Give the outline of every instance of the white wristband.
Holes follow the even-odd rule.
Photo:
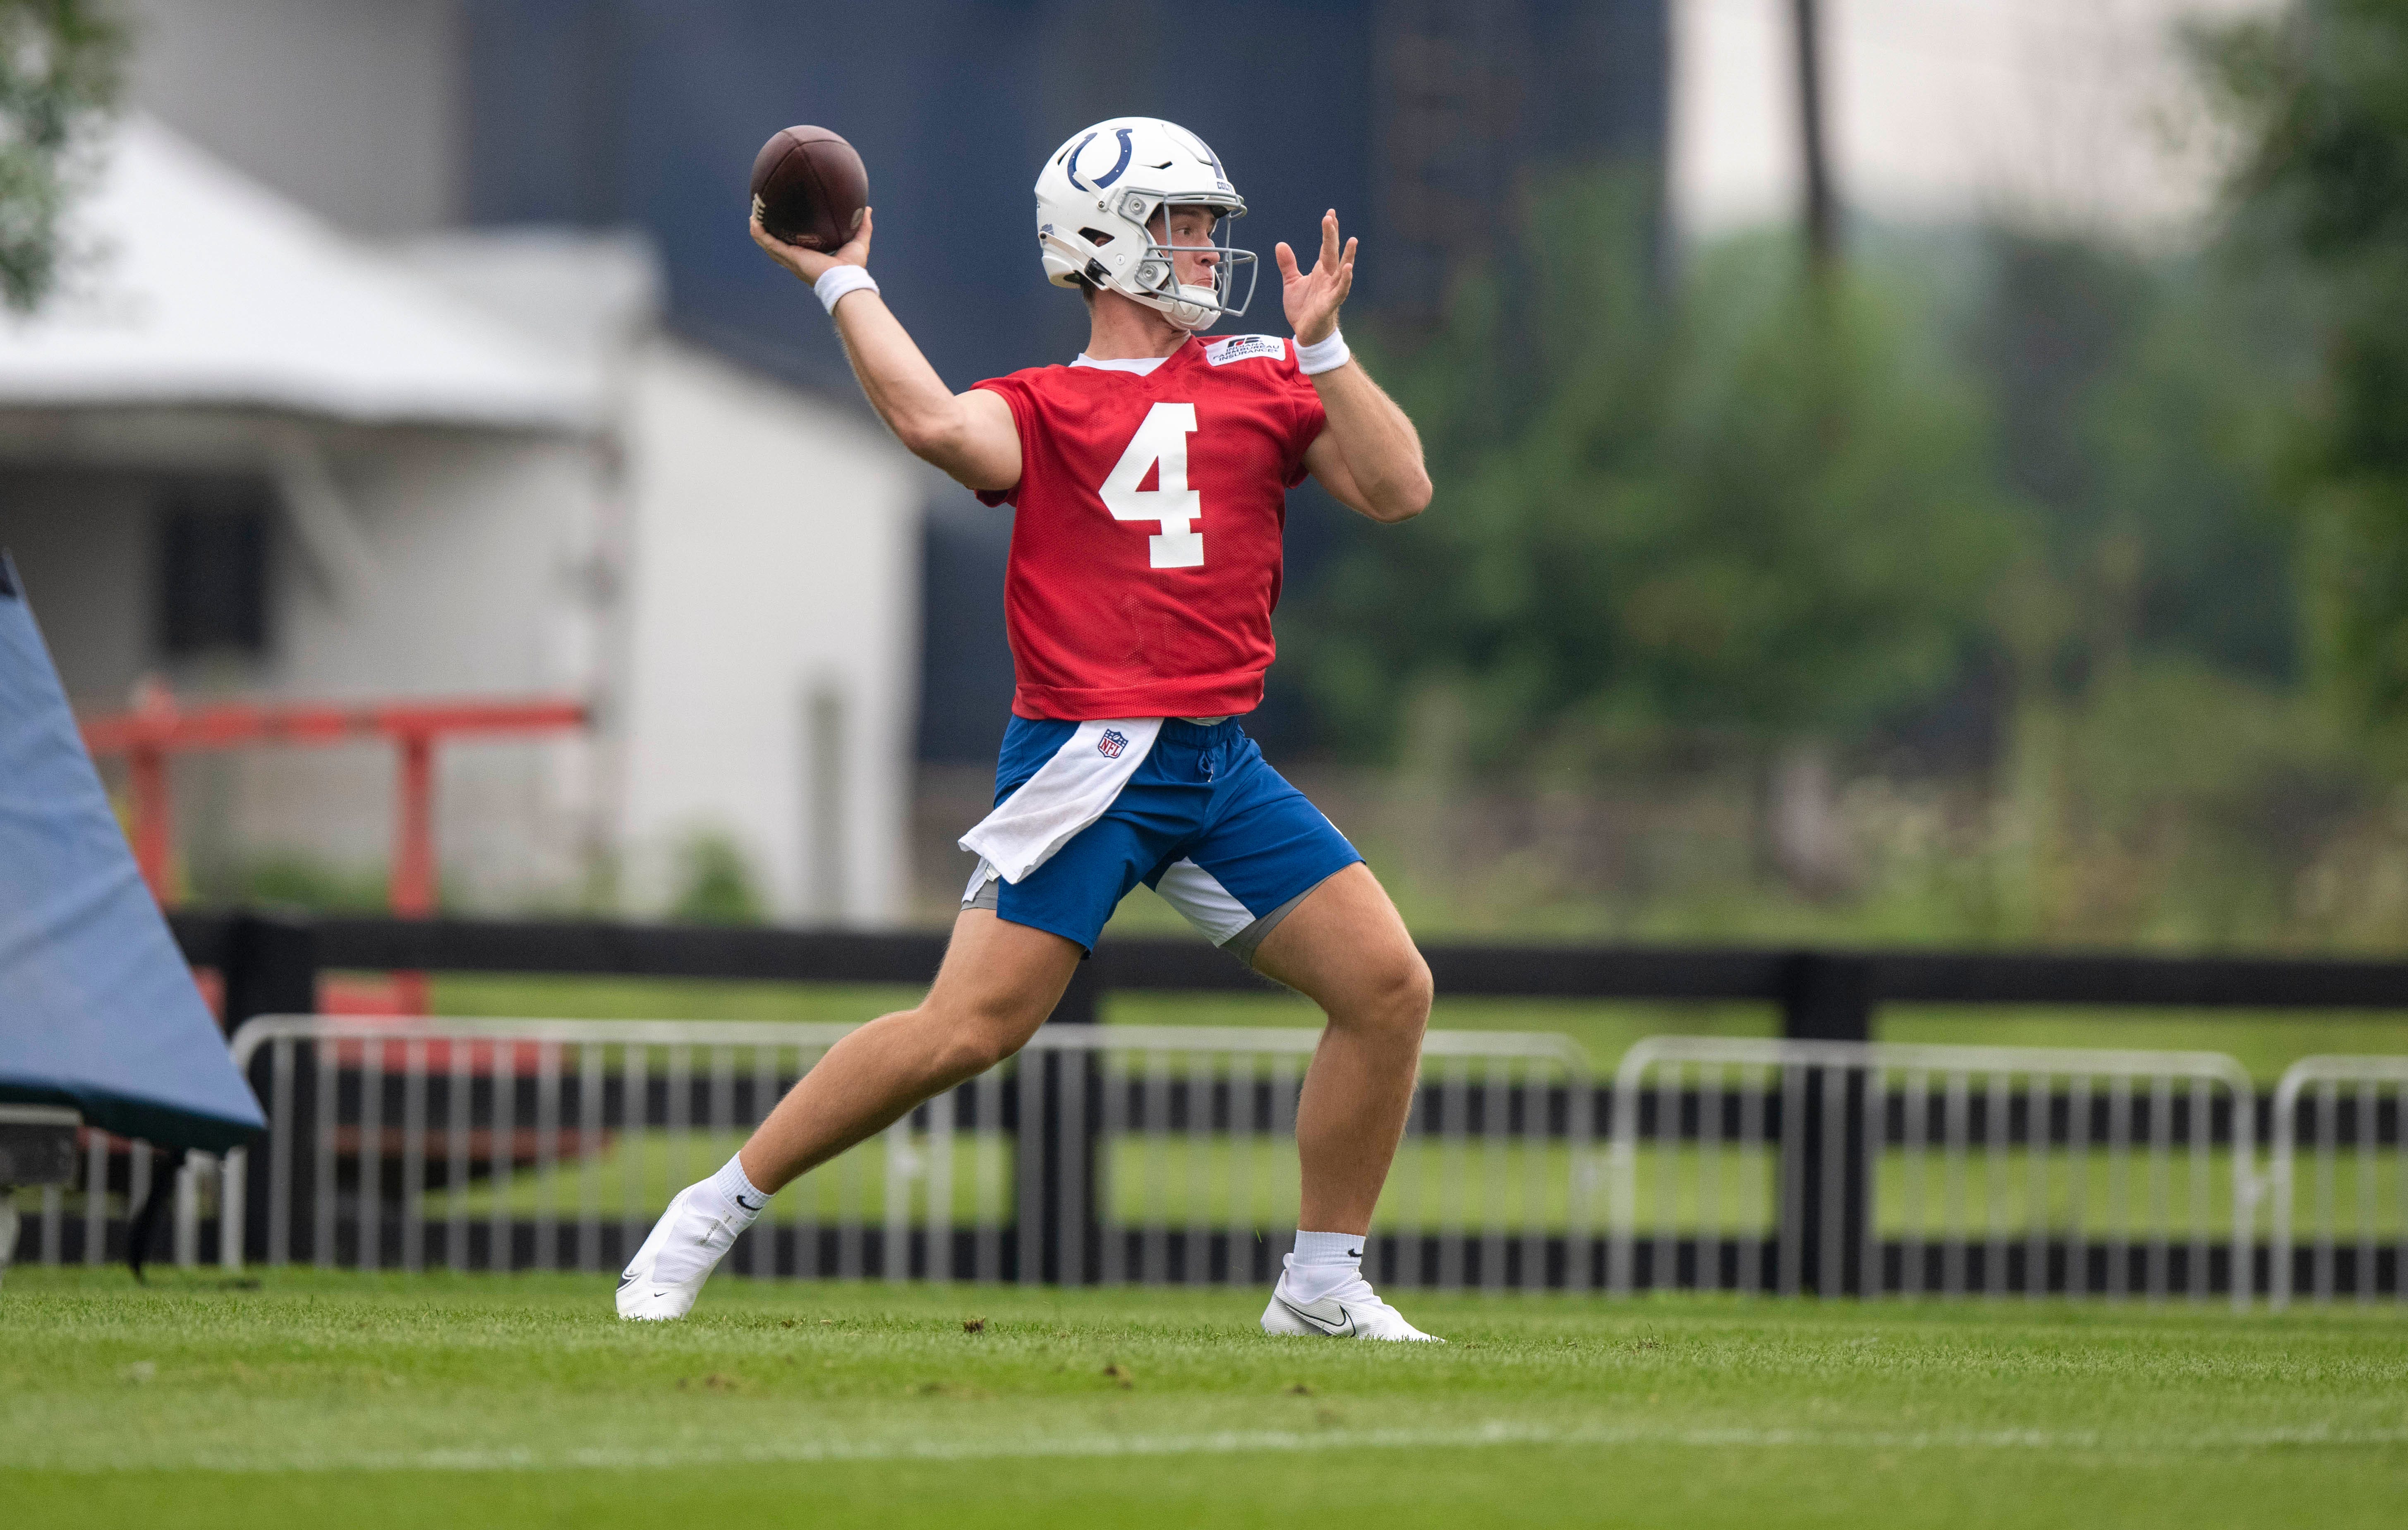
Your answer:
[[[1297,360],[1302,374],[1310,376],[1341,368],[1351,359],[1351,354],[1340,332],[1334,330],[1325,340],[1307,344],[1299,339],[1296,343]]]
[[[829,313],[833,314],[838,301],[850,293],[864,290],[878,292],[880,286],[864,267],[848,264],[839,264],[829,268],[813,283],[813,291]]]

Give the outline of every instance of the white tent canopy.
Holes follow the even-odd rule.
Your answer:
[[[355,423],[581,430],[595,426],[603,410],[595,369],[537,346],[397,262],[364,248],[208,156],[153,121],[135,117],[117,134],[101,183],[74,217],[72,239],[96,257],[71,275],[67,290],[33,319],[0,318],[0,408],[212,406],[260,409]]]

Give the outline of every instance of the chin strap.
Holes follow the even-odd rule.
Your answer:
[[[1182,282],[1173,284],[1169,293],[1161,295],[1168,307],[1162,311],[1174,325],[1192,333],[1210,327],[1227,313],[1219,287]],[[1190,294],[1203,294],[1200,298]]]

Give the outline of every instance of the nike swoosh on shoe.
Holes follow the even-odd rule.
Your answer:
[[[1300,1320],[1329,1336],[1351,1336],[1355,1331],[1355,1324],[1353,1315],[1340,1304],[1336,1304],[1343,1325],[1334,1325],[1326,1319],[1275,1295],[1281,1306]]]

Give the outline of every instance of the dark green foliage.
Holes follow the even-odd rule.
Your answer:
[[[2150,273],[2139,260],[2094,243],[2000,229],[1986,237],[1985,300],[1968,327],[1969,357],[1986,381],[1995,411],[1997,469],[2002,484],[2032,502],[2059,510],[2051,531],[2082,530],[2073,508],[2097,499],[2101,485],[2088,428],[2096,390],[2136,340],[2149,296]]]
[[[2395,725],[2408,700],[2408,0],[2303,0],[2279,18],[2238,24],[2206,36],[2201,50],[2244,148],[2232,180],[2236,246],[2262,257],[2304,256],[2320,279],[2321,395],[2299,423],[2294,499],[2303,519],[2314,621],[2324,673],[2364,721]]]
[[[196,876],[198,901],[227,905],[291,908],[317,913],[381,915],[391,909],[386,873],[375,867],[346,869],[310,856],[288,853],[269,856],[239,867],[231,877],[212,878],[217,887]]]
[[[1472,757],[1491,761],[1665,728],[1735,731],[1748,737],[1849,731],[1942,689],[1983,620],[1984,593],[2015,546],[2015,527],[1989,477],[1978,398],[1917,334],[1918,308],[1908,283],[1885,271],[1813,288],[1781,241],[1743,240],[1696,259],[1669,300],[1651,277],[1643,217],[1619,187],[1582,181],[1539,199],[1526,306],[1545,321],[1526,340],[1509,339],[1497,282],[1474,280],[1460,293],[1442,333],[1383,372],[1423,430],[1440,491],[1429,515],[1399,530],[1367,530],[1314,598],[1292,646],[1338,735],[1374,748],[1392,741],[1412,697],[1433,686],[1462,689]]]
[[[115,106],[127,37],[110,7],[96,0],[0,0],[0,301],[19,311],[32,311],[53,289],[59,279],[62,217],[88,174],[94,138]]]
[[[2042,646],[2025,655],[2028,675],[2077,690],[2099,669],[2138,655],[2194,658],[2211,667],[2282,685],[2294,678],[2298,614],[2289,573],[2291,539],[2272,483],[2280,415],[2304,368],[2302,320],[2285,285],[2214,259],[2153,260],[2093,242],[1996,229],[1985,237],[1981,303],[1965,325],[1966,357],[1991,399],[1998,483],[2029,508],[2038,573],[2052,585],[2062,620],[2042,633],[2029,608],[2001,624],[2014,641]]]
[[[1322,713],[1322,739],[1375,758],[1394,750],[1424,699],[1442,696],[1474,762],[1586,758],[1615,740],[1717,737],[1746,750],[1801,735],[1860,744],[1946,729],[1987,748],[2005,726],[1998,709],[2042,692],[2077,700],[2104,670],[2163,658],[2279,688],[2297,673],[2293,532],[2277,507],[2280,422],[2311,363],[2294,282],[2222,258],[2153,258],[2092,241],[2004,230],[1937,238],[1874,235],[1827,287],[1809,282],[1791,242],[1775,235],[1730,240],[1693,253],[1670,291],[1654,276],[1643,196],[1613,180],[1569,181],[1538,197],[1522,275],[1468,281],[1439,335],[1376,366],[1422,428],[1440,493],[1428,515],[1401,528],[1354,527],[1331,573],[1302,591],[1283,635]]]
[[[1846,266],[1817,285],[1782,235],[1731,238],[1689,252],[1669,283],[1651,256],[1644,195],[1593,179],[1539,194],[1515,275],[1468,280],[1439,333],[1372,362],[1422,427],[1439,493],[1427,516],[1398,528],[1359,526],[1283,618],[1287,662],[1311,686],[1325,747],[1399,761],[1420,820],[1390,829],[1410,894],[1481,907],[1524,898],[1590,896],[1602,927],[1790,938],[1800,930],[1905,939],[2382,945],[2407,910],[2381,872],[2401,854],[2364,743],[2316,713],[2302,687],[2301,595],[2396,577],[2408,613],[2408,559],[2303,544],[2286,479],[2317,368],[2315,295],[2278,244],[2170,255],[2033,229],[1861,230]],[[1819,838],[1783,839],[1764,768],[1821,754],[1834,768]],[[1499,816],[1480,842],[1520,846],[1488,876],[1437,820],[1473,792],[1533,794],[1526,832]],[[1587,790],[1625,804],[1579,832],[1540,796]],[[2365,518],[2318,515],[2309,528],[2326,540],[2365,534]],[[1820,897],[1818,923],[1798,925],[1798,891]],[[1842,844],[1820,861],[1784,851]]]
[[[724,925],[752,925],[764,922],[767,913],[752,868],[738,846],[724,833],[695,833],[679,850],[679,888],[669,916],[680,922]]]

